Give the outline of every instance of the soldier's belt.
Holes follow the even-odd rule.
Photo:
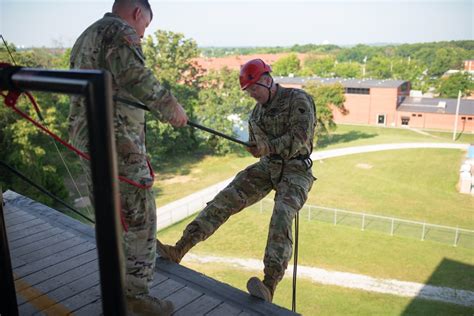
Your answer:
[[[271,161],[281,161],[281,162],[293,160],[298,160],[302,161],[305,165],[307,169],[311,168],[313,164],[312,160],[309,155],[300,155],[302,154],[293,157],[287,160],[285,160],[281,155],[275,154],[273,154],[266,157]]]

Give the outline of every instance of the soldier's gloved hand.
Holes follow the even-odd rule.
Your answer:
[[[246,150],[250,153],[255,157],[257,158],[271,154],[270,153],[270,146],[268,142],[264,141],[261,141],[257,142],[250,142],[249,145],[251,146],[246,147]]]
[[[181,104],[177,103],[173,116],[169,121],[170,124],[175,127],[182,127],[186,125],[188,120],[188,118]]]

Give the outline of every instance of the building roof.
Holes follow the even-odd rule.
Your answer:
[[[433,113],[452,114],[456,114],[457,99],[437,98],[430,98],[410,97],[406,97],[396,111],[407,112],[416,112]],[[474,115],[474,100],[461,99],[460,104],[459,111],[459,115]]]
[[[59,212],[11,191],[3,193],[6,228],[15,279],[19,311],[19,315],[54,314],[72,312],[76,315],[102,315],[102,306],[95,235],[94,228],[71,218]],[[175,307],[174,315],[297,315],[289,310],[253,297],[242,291],[220,282],[180,265],[158,258],[153,282],[150,288],[150,295],[172,301]]]
[[[302,86],[310,82],[316,83],[327,84],[331,84],[338,83],[342,84],[346,88],[397,88],[408,81],[403,80],[399,80],[377,79],[356,79],[334,78],[307,77],[306,77],[274,77],[275,82],[283,84],[301,85]]]

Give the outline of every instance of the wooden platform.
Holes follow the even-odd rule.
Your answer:
[[[79,222],[54,210],[11,191],[7,191],[3,195],[5,202],[5,216],[20,315],[30,315],[38,313],[45,315],[64,315],[72,313],[78,315],[100,315],[102,311],[97,256],[95,243],[94,228]],[[171,300],[175,306],[175,315],[296,315],[288,310],[252,297],[244,292],[179,265],[158,258],[151,294],[159,298]]]

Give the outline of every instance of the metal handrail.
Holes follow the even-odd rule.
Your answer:
[[[80,95],[84,96],[86,109],[89,137],[89,147],[91,155],[91,166],[95,209],[100,211],[95,213],[96,221],[95,227],[100,273],[103,313],[107,315],[126,315],[126,303],[124,297],[124,271],[123,264],[120,259],[123,258],[120,240],[121,229],[119,220],[120,214],[117,177],[118,173],[112,120],[112,114],[111,77],[108,72],[93,70],[62,71],[13,67],[0,68],[0,90],[20,91],[29,90]]]

